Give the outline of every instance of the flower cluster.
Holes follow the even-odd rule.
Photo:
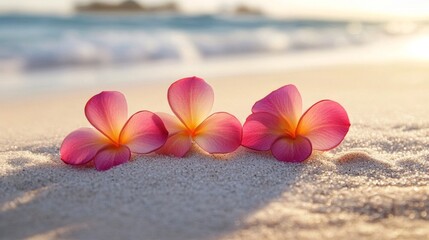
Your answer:
[[[139,111],[128,118],[128,109],[126,99],[122,93],[111,91],[102,92],[92,97],[85,106],[85,116],[94,128],[80,128],[70,133],[64,140],[60,149],[61,158],[66,164],[81,165],[93,161],[97,170],[106,170],[130,160],[132,154],[145,154],[153,152],[180,157],[185,156],[194,143],[208,153],[213,154],[234,152],[240,145],[254,150],[263,151],[271,150],[274,157],[280,161],[293,162],[301,162],[305,160],[312,154],[313,150],[325,151],[333,148],[340,144],[349,130],[350,124],[346,111],[340,104],[330,100],[323,100],[315,104],[302,115],[302,100],[299,92],[294,85],[287,85],[276,90],[254,104],[251,115],[247,119],[243,126],[235,116],[225,112],[218,112],[210,114],[214,99],[213,88],[202,79],[197,77],[188,77],[175,82],[168,88],[168,101],[174,115],[163,113],[155,113],[148,111]]]

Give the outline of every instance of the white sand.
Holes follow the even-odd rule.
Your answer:
[[[329,153],[315,153],[308,162],[300,164],[280,163],[267,153],[255,153],[243,148],[227,156],[208,156],[196,151],[181,159],[153,155],[135,157],[133,161],[106,172],[98,172],[92,168],[76,168],[62,164],[58,154],[60,144],[66,134],[78,127],[90,125],[83,116],[83,106],[88,98],[102,89],[83,90],[78,93],[60,93],[0,103],[0,190],[0,239],[30,238],[35,239],[226,239],[325,239],[329,238],[368,239],[427,239],[429,229],[429,65],[398,64],[378,66],[357,65],[288,72],[261,76],[212,79],[206,79],[215,89],[215,110],[227,110],[244,120],[254,102],[276,88],[288,83],[295,83],[300,89],[306,108],[319,99],[328,98],[339,101],[348,110],[352,123],[351,130],[342,145]],[[145,109],[156,111],[168,111],[166,92],[168,84],[123,86],[115,88],[126,93],[130,107],[130,112]]]

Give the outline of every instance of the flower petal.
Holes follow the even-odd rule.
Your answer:
[[[190,136],[188,135],[186,131],[181,131],[183,132],[178,132],[171,135],[169,137],[166,142],[166,143],[156,152],[160,154],[171,155],[178,157],[183,157],[190,149],[192,145],[192,140]]]
[[[70,133],[63,141],[60,150],[61,160],[68,164],[78,165],[87,163],[92,160],[99,150],[105,147],[109,144],[109,140],[104,136],[96,131],[98,130],[90,128],[81,128],[77,130]]]
[[[140,111],[131,116],[125,125],[120,135],[120,144],[126,145],[130,150],[131,152],[138,153],[148,153],[153,151],[161,147],[166,141],[168,137],[168,132],[163,123],[160,117],[153,113],[148,111]]]
[[[164,123],[165,127],[170,135],[174,134],[181,131],[187,130],[186,126],[176,117],[170,114],[159,112],[157,112],[156,115],[158,115]]]
[[[215,113],[210,116],[199,125],[194,134],[195,134],[194,140],[201,148],[210,153],[225,153],[232,152],[238,148],[241,144],[242,136],[242,127],[240,122],[237,118],[232,115],[228,113],[222,112],[218,112],[220,113]]]
[[[310,107],[302,117],[298,125],[297,134],[307,137],[311,142],[315,150],[328,150],[333,148],[340,144],[348,132],[350,126],[350,122],[346,111],[339,103],[329,100],[323,100]]]
[[[259,112],[258,113],[254,113],[249,116],[243,126],[243,136],[242,145],[251,149],[261,151],[266,151],[270,149],[275,140],[282,136],[286,136],[285,123],[280,117],[275,116],[269,113]]]
[[[118,146],[120,147],[113,146],[109,146],[99,151],[101,152],[98,152],[94,159],[95,166],[97,170],[102,171],[107,170],[113,167],[121,164],[126,162],[130,159],[131,155],[130,149],[128,147],[124,146]]]
[[[113,141],[117,143],[118,142],[120,133],[122,128],[126,122],[128,117],[128,112],[126,99],[122,93],[114,91],[104,91],[92,97],[87,103],[85,107],[85,114],[90,123],[101,132],[106,136]]]
[[[185,125],[190,129],[195,129],[209,114],[213,105],[214,97],[213,89],[203,79],[196,77],[191,77],[187,78],[181,79],[172,84],[168,90],[168,99],[171,109],[180,120]]]
[[[310,141],[306,138],[301,136],[298,136],[294,139],[286,137],[281,138],[274,142],[271,148],[271,151],[275,158],[280,161],[291,162],[301,162],[307,159],[311,155],[312,151],[312,145]]]
[[[276,116],[281,116],[287,124],[288,133],[293,136],[298,122],[302,112],[302,101],[301,96],[297,88],[293,85],[286,85],[272,92],[262,99],[256,102],[252,108],[252,113],[262,112],[266,112]]]

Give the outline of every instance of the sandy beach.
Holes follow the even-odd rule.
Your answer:
[[[93,95],[103,90],[119,90],[127,96],[130,114],[142,109],[169,112],[166,94],[169,84],[183,76],[159,82],[117,84],[107,89],[101,86],[20,97],[0,102],[0,239],[226,239],[374,239],[428,239],[429,229],[429,65],[410,62],[372,65],[353,64],[280,71],[269,73],[213,78],[202,76],[215,89],[215,102],[213,111],[225,111],[235,114],[243,123],[255,101],[281,86],[292,83],[300,89],[305,109],[317,101],[328,98],[339,102],[347,109],[352,125],[344,141],[338,148],[326,153],[314,152],[308,161],[298,164],[277,162],[269,153],[257,153],[242,147],[232,154],[209,156],[196,149],[182,159],[152,154],[136,156],[129,162],[105,172],[98,172],[94,168],[69,166],[60,161],[59,148],[64,137],[76,128],[89,125],[83,113],[84,104]]]

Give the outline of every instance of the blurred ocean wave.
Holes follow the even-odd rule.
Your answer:
[[[191,62],[230,56],[242,56],[248,54],[269,54],[284,55],[291,52],[310,51],[316,49],[333,49],[357,46],[388,40],[398,35],[412,34],[427,28],[425,24],[403,23],[397,24],[393,23],[338,21],[294,20],[271,19],[266,17],[239,17],[206,15],[196,16],[174,15],[132,15],[128,16],[86,15],[60,16],[26,15],[0,15],[0,70],[28,71],[61,67],[86,66],[102,66],[163,61]]]

